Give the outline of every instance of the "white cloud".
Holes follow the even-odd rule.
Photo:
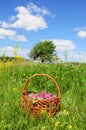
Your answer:
[[[69,52],[69,59],[70,57],[71,61],[75,61],[86,62],[86,52],[74,53],[76,52]]]
[[[82,26],[84,27],[77,27],[73,29],[76,31],[77,31],[77,36],[80,38],[85,39],[86,37],[86,26]]]
[[[14,48],[10,46],[6,46],[8,47],[2,48],[0,50],[0,55],[1,57],[3,53],[4,54],[7,56],[14,56]],[[27,58],[28,57],[28,53],[31,51],[27,49],[23,49],[19,48],[17,50],[17,55]]]
[[[33,12],[33,11],[37,13],[40,13],[44,15],[51,15],[50,11],[49,11],[45,8],[40,8],[35,5],[35,4],[31,2],[31,3],[28,4],[27,7],[29,11]]]
[[[76,31],[81,31],[86,30],[86,26],[82,26],[84,27],[77,27],[73,29]]]
[[[12,16],[9,18],[9,22],[12,22],[16,20],[16,16]]]
[[[0,21],[1,26],[4,28],[21,28],[27,30],[33,30],[37,31],[39,29],[43,29],[47,28],[47,24],[43,16],[41,15],[40,14],[41,11],[44,15],[49,15],[50,13],[46,10],[48,9],[42,9],[37,7],[35,4],[31,3],[29,3],[31,4],[27,6],[29,7],[20,6],[16,7],[15,11],[17,12],[16,16],[11,16],[9,19],[11,22],[8,22],[8,23],[4,21]],[[36,13],[34,14],[33,12],[35,11]],[[15,21],[13,22],[11,21]]]
[[[23,35],[18,35],[14,37],[15,39],[13,40],[20,41],[25,41],[23,42],[27,41],[26,37]]]
[[[3,29],[4,28],[8,28],[9,24],[7,22],[1,21],[0,23]]]
[[[66,51],[64,50],[68,51],[72,50],[76,47],[71,40],[58,39],[54,39],[52,40],[53,42],[56,46],[57,51]]]
[[[64,53],[66,49],[67,53],[66,51],[67,55],[67,61],[71,61],[84,62],[86,63],[86,52],[75,53],[74,50],[76,47],[72,41],[70,40],[59,39],[56,39],[52,40],[53,42],[56,46],[58,54],[61,54],[59,55],[63,62],[64,60],[65,62],[65,53]]]
[[[84,39],[85,37],[86,39],[86,31],[79,31],[77,34],[77,36]]]
[[[11,30],[6,30],[2,28],[0,28],[0,39],[4,39],[6,37],[10,37],[8,38],[12,39],[12,37],[16,35],[16,32]]]
[[[18,35],[17,36],[16,31],[13,31],[8,29],[8,30],[1,28],[0,29],[0,39],[4,39],[7,38],[17,41],[27,41],[26,37],[22,35]]]

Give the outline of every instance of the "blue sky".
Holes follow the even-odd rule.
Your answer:
[[[2,0],[0,3],[0,57],[4,52],[6,56],[13,56],[13,49],[16,43],[18,43],[19,48],[18,49],[18,55],[28,58],[28,54],[33,47],[34,45],[43,40],[52,40],[52,42],[56,45],[56,49],[60,57],[64,62],[64,56],[65,50],[67,53],[67,60],[70,61],[75,61],[86,62],[86,0],[9,0],[9,2],[6,0]]]

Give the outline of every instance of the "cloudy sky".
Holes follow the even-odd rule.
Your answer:
[[[57,52],[62,59],[64,60],[64,55],[66,51],[67,55],[67,60],[70,61],[75,61],[86,62],[86,0],[8,0],[10,1],[5,0],[1,0],[0,5],[0,57],[3,53],[7,56],[13,56],[14,54],[13,52],[15,44],[18,43],[18,55],[28,58],[28,55],[30,51],[33,47],[34,45],[43,40],[52,40],[53,42],[56,46]]]

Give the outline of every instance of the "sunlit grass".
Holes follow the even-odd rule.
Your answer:
[[[85,121],[86,119],[85,115],[86,109],[86,95],[85,97],[86,91],[86,65],[84,64],[75,64],[77,65],[71,64],[42,64],[38,63],[34,64],[29,62],[14,62],[10,61],[5,63],[4,62],[0,62],[0,129],[3,130],[84,130],[86,129],[86,125]],[[50,75],[55,78],[59,85],[61,92],[61,108],[59,113],[53,118],[52,118],[45,114],[39,118],[35,118],[35,117],[31,115],[27,115],[26,113],[22,111],[20,106],[21,100],[21,95],[24,84],[28,77],[38,73],[45,73]],[[53,82],[52,82],[46,78],[39,77],[32,80],[32,81],[28,83],[27,88],[28,89],[32,91],[36,91],[39,92],[46,89],[46,90],[51,92],[52,93],[57,94],[57,90]]]

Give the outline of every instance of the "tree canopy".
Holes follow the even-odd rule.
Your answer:
[[[32,48],[32,50],[30,52],[30,56],[29,54],[30,58],[31,58],[35,60],[41,60],[42,64],[44,61],[51,61],[52,57],[55,53],[55,49],[56,47],[53,43],[52,41],[43,41],[38,43]]]

